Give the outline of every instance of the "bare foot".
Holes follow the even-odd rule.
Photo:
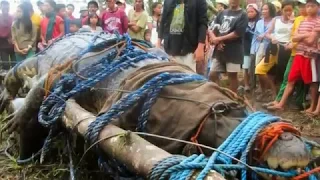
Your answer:
[[[267,107],[276,105],[279,103],[277,101],[273,101],[271,102],[262,104],[262,107],[267,108]]]
[[[313,118],[314,117],[319,116],[320,114],[320,112],[318,111],[314,111],[312,112],[305,112],[306,115]]]
[[[277,102],[277,104],[270,106],[269,105],[266,109],[270,111],[283,111],[284,109],[284,107],[280,106]]]
[[[314,111],[311,107],[303,111],[301,111],[301,113],[312,114]]]

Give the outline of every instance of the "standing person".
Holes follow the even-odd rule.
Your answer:
[[[116,4],[118,8],[122,10],[127,14],[126,11],[126,4],[125,0],[116,0]]]
[[[232,91],[236,92],[238,87],[238,82],[237,73],[241,71],[241,64],[243,63],[244,55],[243,40],[246,30],[248,23],[248,18],[246,12],[240,8],[240,0],[230,0],[229,9],[223,11],[219,13],[214,23],[220,25],[220,29],[214,32],[210,32],[210,39],[211,43],[217,46],[214,53],[215,58],[212,63],[212,69],[210,73],[210,76],[214,82],[219,83],[218,73],[227,73],[230,85],[229,87]]]
[[[282,97],[279,103],[276,104],[269,108],[275,110],[283,110],[288,99],[292,92],[293,92],[294,86],[297,80],[302,79],[305,84],[309,84],[310,88],[311,98],[310,107],[303,112],[308,113],[314,113],[317,107],[318,83],[315,83],[318,78],[313,75],[318,73],[314,63],[316,54],[309,52],[318,52],[316,42],[317,32],[315,32],[315,29],[320,29],[320,23],[318,15],[317,17],[319,3],[315,0],[307,0],[306,7],[307,15],[304,20],[301,22],[292,39],[293,42],[297,42],[296,53],[288,77],[288,83],[285,89]]]
[[[61,17],[56,15],[55,11],[56,7],[56,3],[52,0],[46,0],[44,3],[44,7],[45,17],[42,19],[41,24],[41,49],[49,45],[56,39],[63,36],[64,34],[64,21]]]
[[[86,23],[89,25],[85,25],[80,29],[83,30],[88,30],[92,32],[103,31],[103,29],[101,27],[101,22],[99,16],[96,14],[89,14],[88,18],[88,22]]]
[[[0,58],[2,62],[2,64],[1,64],[3,69],[8,70],[10,67],[10,62],[14,62],[16,60],[15,59],[12,42],[11,33],[11,28],[13,20],[13,18],[9,13],[9,7],[10,9],[9,3],[8,1],[2,0],[0,3],[1,12],[0,17]]]
[[[249,21],[248,23],[247,30],[244,37],[244,58],[242,67],[244,70],[244,80],[245,90],[246,92],[250,92],[249,77],[249,71],[251,63],[251,58],[250,54],[252,38],[253,38],[253,33],[255,30],[256,25],[258,20],[260,19],[259,16],[258,6],[255,4],[248,4],[247,7],[247,13]]]
[[[128,17],[129,21],[128,26],[128,32],[131,38],[142,40],[144,40],[144,33],[147,25],[148,15],[145,11],[144,8],[144,4],[143,0],[134,0],[134,9],[130,10],[129,13]]]
[[[42,13],[40,14],[42,18],[43,17],[45,16],[44,7],[44,2],[42,0],[38,0],[37,2],[37,6],[40,12]]]
[[[276,10],[273,4],[269,3],[267,3],[262,6],[262,19],[259,20],[256,24],[256,26],[251,44],[251,48],[250,53],[252,55],[255,62],[255,66],[262,60],[265,55],[267,44],[268,46],[269,41],[266,37],[266,34],[271,25],[272,20],[276,15]],[[261,96],[261,98],[263,93],[267,88],[264,84],[260,83],[259,89],[255,92],[258,93],[262,92]],[[253,71],[255,71],[255,67],[251,67]]]
[[[294,6],[293,2],[289,0],[285,0],[282,4],[282,16],[279,16],[273,19],[271,26],[268,30],[266,36],[271,42],[268,44],[265,57],[256,67],[255,74],[258,75],[260,83],[266,86],[271,88],[271,95],[272,99],[274,99],[276,95],[277,91],[276,87],[272,79],[268,74],[272,68],[276,66],[277,72],[281,74],[285,71],[285,67],[290,57],[291,51],[292,46],[290,42],[290,35],[292,30],[293,24],[293,19],[290,18],[293,12]],[[261,98],[262,97],[270,94],[262,94]],[[263,99],[257,98],[258,101]]]
[[[206,0],[189,1],[179,0],[165,0],[164,3],[162,16],[158,33],[158,38],[157,47],[160,47],[163,39],[165,52],[174,57],[175,60],[183,64],[186,64],[196,72],[200,74],[204,74],[205,70],[204,64],[205,56],[204,58],[206,34],[208,26],[207,7]],[[184,18],[186,17],[193,17],[191,18]]]
[[[275,7],[276,11],[276,16],[281,16],[281,13],[282,5],[279,1],[275,0],[271,2]]]
[[[88,12],[88,14],[87,16],[82,19],[82,25],[86,25],[86,24],[88,21],[88,16],[90,14],[97,14],[97,12],[99,8],[99,6],[97,2],[93,0],[93,1],[88,2],[87,8]]]
[[[153,3],[151,10],[152,13],[150,18],[149,19],[148,24],[148,28],[151,32],[151,43],[154,45],[156,45],[158,38],[158,27],[162,10],[162,4],[158,2],[154,2],[156,3]]]
[[[73,15],[75,8],[73,4],[68,4],[67,7],[67,14],[70,20],[74,20],[75,18]]]
[[[294,34],[300,25],[307,15],[306,10],[306,1],[304,0],[299,0],[298,3],[298,7],[300,16],[299,16],[295,18],[291,33],[290,40],[290,41],[292,45],[292,51],[291,56],[287,64],[286,68],[281,85],[275,100],[269,103],[263,105],[267,108],[267,109],[272,110],[274,105],[278,104],[280,101],[283,95],[285,89],[288,83],[288,77],[292,64],[294,58],[296,54],[296,49],[297,43],[292,41]],[[296,90],[297,94],[295,99],[297,107],[302,107],[305,97],[305,91],[303,83],[300,83],[296,85]]]
[[[79,12],[80,14],[80,18],[82,24],[83,19],[87,17],[88,15],[88,11],[87,7],[83,6],[84,7],[81,7]]]
[[[16,18],[17,16],[17,18],[12,27],[12,38],[14,46],[15,53],[16,59],[17,61],[21,61],[35,54],[37,37],[37,29],[36,25],[32,24],[31,18],[30,15],[31,10],[26,5],[22,4],[17,7]]]
[[[117,7],[115,3],[116,0],[107,0],[107,9],[102,15],[102,26],[103,30],[110,33],[114,33],[114,31],[117,31],[121,35],[127,32],[128,28],[128,18],[124,11]]]
[[[64,33],[67,34],[69,33],[70,27],[70,20],[67,14],[66,7],[64,4],[57,4],[56,7],[56,11],[57,15],[61,17],[63,19],[64,23]]]

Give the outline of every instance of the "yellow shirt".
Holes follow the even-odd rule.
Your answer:
[[[292,51],[291,56],[295,56],[296,52],[296,50],[297,42],[292,42],[292,39],[295,33],[296,29],[298,29],[298,26],[299,28],[301,22],[305,19],[305,16],[297,16],[299,17],[295,18],[291,33],[290,41],[293,43],[293,47]]]

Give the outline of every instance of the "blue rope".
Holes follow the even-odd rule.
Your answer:
[[[274,122],[280,121],[279,117],[274,116],[260,112],[255,112],[247,117],[231,134],[224,143],[219,146],[218,151],[214,152],[210,158],[206,158],[202,154],[198,156],[194,155],[189,157],[181,157],[177,158],[173,156],[163,160],[153,168],[150,177],[160,179],[180,180],[185,179],[191,175],[194,169],[202,170],[196,180],[203,180],[208,174],[210,170],[215,170],[222,175],[225,176],[227,171],[237,170],[241,172],[241,180],[247,180],[247,171],[252,168],[252,174],[251,179],[258,180],[257,173],[261,173],[288,178],[291,178],[298,175],[298,172],[294,170],[284,172],[262,167],[250,167],[250,169],[243,164],[232,164],[232,158],[218,152],[223,152],[233,157],[240,157],[240,161],[247,164],[247,157],[258,134],[264,127]],[[314,180],[317,178],[313,175],[309,176],[309,180]],[[305,142],[312,146],[315,146],[314,142]],[[306,171],[310,171],[310,169],[306,167]]]

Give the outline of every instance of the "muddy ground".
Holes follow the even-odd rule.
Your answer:
[[[10,135],[3,133],[2,140],[0,143],[0,180],[25,180],[23,179],[31,180],[48,180],[57,179],[61,180],[65,179],[69,179],[69,157],[65,154],[68,154],[66,149],[65,142],[59,142],[55,145],[54,156],[50,156],[50,161],[45,163],[44,165],[40,165],[37,163],[23,167],[17,165],[15,161],[17,157],[17,147],[14,141],[8,139]],[[283,112],[272,113],[287,119],[292,120],[295,126],[300,129],[303,135],[320,143],[320,119],[315,118],[311,118],[303,114],[298,110],[286,110]],[[106,179],[106,176],[99,171],[97,165],[96,157],[92,153],[86,154],[84,160],[79,162],[83,154],[73,152],[73,157],[74,165],[77,170],[77,180],[102,179]],[[261,103],[256,102],[250,97],[250,101],[257,110],[263,110],[261,107]],[[4,122],[0,121],[0,127],[4,126]]]

